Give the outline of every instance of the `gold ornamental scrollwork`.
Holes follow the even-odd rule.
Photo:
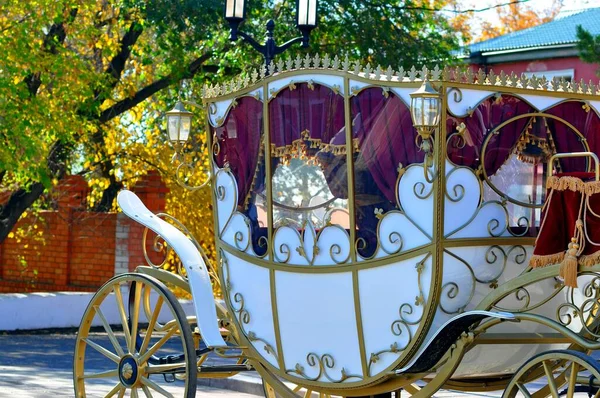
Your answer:
[[[313,266],[322,250],[328,250],[329,254],[329,258],[333,264],[340,265],[348,263],[350,259],[350,249],[347,255],[343,255],[344,250],[340,244],[335,242],[329,243],[327,247],[322,247],[323,245],[321,237],[324,232],[331,229],[338,229],[350,243],[348,232],[340,226],[335,224],[328,224],[317,233],[315,228],[311,221],[304,220],[301,225],[292,220],[282,219],[277,227],[273,235],[273,247],[277,249],[273,253],[275,262],[286,264],[291,260],[292,254],[292,250],[296,252],[306,261],[306,265]],[[276,240],[279,231],[285,228],[291,229],[297,241],[291,246],[291,242],[284,242],[277,245]],[[307,245],[307,242],[312,242],[312,245]]]
[[[195,168],[193,164],[183,161],[177,166],[175,173],[175,178],[178,185],[187,190],[192,192],[197,191],[209,185],[211,181],[211,173],[209,169],[203,171],[206,176],[205,180],[201,184],[192,186],[187,183],[184,176],[196,173],[195,172]]]
[[[148,235],[149,229],[145,228],[142,234],[142,249],[144,257],[148,265],[156,269],[165,269],[168,260],[169,260],[172,249],[162,237],[157,234],[153,239],[152,248],[155,253],[164,253],[163,261],[157,265],[151,260],[147,249],[148,245]],[[188,228],[176,218],[166,213],[157,213],[156,216],[167,220],[186,235],[186,236],[193,244],[200,254],[206,266],[213,283],[221,284],[217,273],[202,247]],[[180,260],[177,257],[176,268],[176,273],[187,281],[187,274]]]
[[[218,114],[217,113],[217,107],[215,103],[214,102],[210,102],[212,103],[209,103],[209,114],[214,115]]]
[[[516,287],[506,295],[492,304],[491,308],[498,311],[517,313],[527,313],[533,311],[547,303],[559,294],[564,288],[564,284],[560,283],[554,276],[545,278],[553,282],[553,289],[546,294],[541,300],[532,303],[532,295],[530,292],[531,287],[534,283],[524,285]],[[519,307],[515,306],[507,307],[498,303],[507,298],[511,298],[521,305]],[[540,279],[535,282],[539,282],[545,279]]]
[[[259,342],[264,344],[264,351],[275,359],[279,364],[279,357],[275,348],[266,340],[256,335],[255,332],[246,330],[246,326],[250,323],[251,319],[250,313],[246,307],[244,298],[242,294],[238,292],[235,292],[230,280],[230,273],[229,264],[225,254],[221,249],[220,257],[223,276],[225,283],[225,292],[228,296],[230,304],[239,326],[246,337],[249,341],[254,343]]]
[[[459,103],[462,101],[463,97],[462,90],[461,92],[460,88],[454,87],[452,87],[448,89],[447,93],[448,97],[452,92],[453,96],[453,99],[455,103]]]
[[[442,312],[451,315],[462,313],[471,302],[474,296],[477,284],[487,285],[491,289],[497,288],[499,279],[503,275],[507,265],[508,259],[508,255],[503,248],[497,245],[492,245],[486,249],[484,256],[485,263],[489,266],[494,266],[499,264],[497,271],[486,278],[481,278],[477,276],[472,266],[460,256],[447,249],[443,251],[456,260],[465,267],[470,277],[470,287],[469,294],[465,300],[459,304],[454,305],[455,309],[449,309],[443,299],[451,301],[457,299],[460,293],[461,286],[459,282],[453,281],[446,282],[442,287],[439,306]]]
[[[393,321],[390,327],[391,332],[394,336],[401,337],[405,332],[408,336],[405,344],[401,346],[396,342],[391,343],[388,348],[371,353],[369,359],[367,367],[370,377],[372,374],[371,369],[374,364],[381,360],[381,356],[388,354],[400,355],[409,345],[413,339],[413,335],[410,327],[415,326],[420,324],[422,320],[424,312],[416,319],[412,320],[408,318],[415,312],[415,307],[424,307],[426,301],[421,279],[427,260],[432,256],[429,252],[423,259],[418,262],[415,266],[417,273],[418,290],[419,294],[415,298],[414,303],[405,303],[401,304],[398,310],[399,319]]]
[[[222,244],[226,244],[234,247],[241,252],[246,252],[251,250],[251,244],[254,240],[252,232],[251,222],[246,215],[236,210],[236,206],[238,194],[237,189],[237,183],[227,163],[226,163],[223,168],[216,171],[214,180],[219,181],[219,177],[224,173],[233,182],[231,192],[221,183],[216,184],[214,191],[215,197],[217,202],[222,202],[222,204],[217,203],[217,206],[227,206],[227,200],[232,200],[234,204],[231,205],[230,212],[223,224],[221,231],[219,231],[218,236]],[[233,242],[227,242],[223,239],[225,233],[232,224],[232,218],[241,216],[246,230],[239,230],[233,231]],[[259,258],[264,258],[268,252],[268,239],[262,236],[257,239],[258,246],[266,249],[262,255],[252,254]]]
[[[468,130],[464,122],[462,122],[456,127],[456,131],[448,136],[447,141],[448,146],[454,141],[453,147],[457,149],[463,149],[466,144],[465,132]]]
[[[449,238],[468,227],[487,206],[497,206],[502,209],[504,215],[503,219],[491,218],[487,221],[487,230],[489,237],[499,237],[503,235],[508,231],[512,236],[525,236],[528,231],[529,223],[527,217],[522,217],[523,220],[519,219],[518,225],[522,227],[527,227],[524,232],[518,235],[509,228],[509,213],[505,202],[494,200],[489,200],[479,204],[473,213],[467,220],[450,231],[444,234],[444,238]],[[451,182],[453,174],[466,170],[473,174],[478,186],[478,193],[469,193],[469,196],[477,194],[482,199],[484,192],[483,183],[470,168],[463,166],[456,166],[447,158],[446,160],[454,166],[452,170],[445,177],[446,185],[444,192],[446,199],[454,203],[460,202],[467,194],[465,186],[460,181],[452,185]]]
[[[589,272],[581,272],[578,276],[589,276],[593,278],[587,282],[581,290],[581,304],[576,304],[575,289],[570,288],[567,297],[567,302],[558,306],[556,312],[556,318],[559,323],[565,326],[570,326],[576,317],[579,319],[583,332],[596,339],[600,339],[600,334],[598,320],[598,316],[600,308],[600,274]]]
[[[306,372],[305,367],[299,363],[297,363],[294,369],[287,369],[286,373],[291,374],[295,374],[309,381],[317,381],[323,377],[332,383],[341,383],[347,380],[352,379],[362,380],[363,376],[348,374],[344,367],[340,369],[341,376],[338,378],[334,378],[329,375],[328,370],[335,368],[335,361],[332,355],[328,354],[319,355],[315,353],[309,353],[306,358],[306,362],[309,367],[318,369],[318,374],[315,376],[309,376]]]

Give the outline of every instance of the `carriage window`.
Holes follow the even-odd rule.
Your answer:
[[[417,134],[413,126],[409,108],[399,97],[392,93],[382,92],[382,88],[367,88],[352,98],[352,124],[355,152],[354,156],[355,212],[357,230],[358,254],[363,258],[370,258],[375,254],[378,243],[378,226],[381,215],[398,208],[396,187],[400,171],[414,163],[422,163],[424,153],[418,149],[415,140]]]
[[[271,138],[273,221],[275,228],[287,224],[296,225],[300,230],[304,222],[311,221],[316,228],[322,228],[329,223],[336,224],[345,229],[349,228],[347,205],[346,139],[343,96],[331,88],[311,82],[292,84],[278,93],[269,103],[269,133]]]
[[[283,223],[291,221],[300,224],[306,220],[311,220],[316,228],[322,228],[328,223],[337,224],[345,228],[349,228],[349,223],[347,211],[347,200],[337,198],[332,194],[323,171],[319,165],[313,160],[293,158],[287,163],[279,165],[275,170],[272,181],[274,212],[274,220]]]
[[[494,187],[503,193],[506,197],[515,202],[520,202],[539,206],[543,204],[545,199],[544,182],[545,176],[544,164],[540,163],[534,164],[526,162],[520,160],[516,154],[513,154],[506,162],[489,180]],[[536,227],[540,226],[541,211],[540,207],[535,209],[519,205],[509,201],[506,205],[509,215],[509,226],[512,228],[523,228],[523,231],[514,231],[517,233],[521,233],[525,232],[525,226]],[[502,200],[500,196],[486,183],[484,186],[484,200]]]
[[[259,244],[260,239],[267,235],[265,206],[259,193],[264,191],[265,181],[264,146],[260,144],[263,142],[263,120],[262,115],[263,103],[254,98],[246,96],[237,99],[237,105],[232,107],[221,126],[212,129],[215,157],[214,159],[218,167],[229,169],[234,177],[237,185],[237,193],[236,210],[245,215],[250,223],[253,250],[259,255],[265,254],[266,246]]]

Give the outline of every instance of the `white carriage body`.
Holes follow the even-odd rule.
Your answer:
[[[394,129],[394,122],[406,126],[411,94],[421,83],[415,71],[399,76],[380,71],[341,71],[319,68],[284,71],[255,83],[231,84],[232,93],[210,91],[205,93],[214,156],[212,160],[216,234],[222,284],[227,304],[245,341],[264,366],[275,374],[298,384],[340,388],[361,387],[389,377],[392,371],[408,367],[443,324],[462,313],[474,310],[527,311],[556,319],[559,305],[578,300],[578,292],[558,286],[556,278],[549,278],[517,290],[497,302],[488,300],[499,287],[526,272],[536,237],[544,194],[545,165],[528,159],[531,141],[550,153],[564,151],[556,135],[589,136],[588,126],[577,121],[579,117],[598,118],[599,103],[592,94],[554,91],[549,83],[522,83],[485,75],[478,85],[461,76],[434,71],[432,77],[443,97],[442,121],[435,135],[435,163],[425,167],[415,144],[416,132],[407,128]],[[503,344],[478,345],[469,352],[454,376],[512,374],[525,359],[548,348],[567,345],[539,343],[507,346]],[[303,187],[280,185],[293,180],[288,163],[302,161],[323,170],[329,191],[340,190],[316,201],[296,200],[274,192],[281,186],[302,191]],[[525,322],[500,324],[489,331],[507,334],[548,333],[544,326]],[[415,146],[406,163],[398,162],[393,141],[377,140],[371,149],[368,139],[382,133],[389,126],[387,139],[403,141],[403,147]],[[510,102],[513,113],[496,117],[494,108]],[[490,149],[493,138],[510,136],[509,141]],[[577,318],[569,320],[569,327],[578,332],[582,327]],[[551,129],[564,121],[576,130]],[[500,123],[518,124],[510,134]],[[495,149],[496,166],[485,163]],[[360,235],[368,223],[374,236]],[[574,104],[585,113],[568,114]],[[583,147],[569,150],[589,150],[585,141],[577,140]],[[287,167],[285,171],[274,181],[278,169]],[[425,176],[426,172],[436,176],[431,183]],[[535,133],[544,125],[546,136]],[[396,162],[390,171],[388,155]],[[369,162],[387,170],[375,170]],[[482,131],[474,131],[479,121]],[[239,138],[251,133],[252,139]]]

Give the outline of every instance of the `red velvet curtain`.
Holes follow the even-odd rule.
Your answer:
[[[257,255],[264,255],[267,250],[267,246],[259,244],[261,237],[267,237],[267,229],[259,226],[257,208],[255,203],[257,194],[263,191],[265,178],[264,156],[261,156],[261,151],[263,127],[263,103],[252,97],[242,97],[237,99],[237,104],[228,114],[222,126],[212,130],[220,147],[220,151],[215,157],[216,164],[221,168],[228,164],[237,181],[238,193],[238,210],[245,214],[250,221],[252,232],[252,247]]]
[[[359,151],[355,161],[355,173],[363,178],[356,178],[356,191],[372,194],[381,193],[390,203],[395,203],[396,197],[395,189],[399,165],[406,167],[413,163],[421,163],[424,158],[424,153],[418,149],[415,143],[417,133],[413,126],[409,109],[400,98],[392,93],[385,97],[381,88],[367,88],[352,98],[353,137],[358,140]]]
[[[411,164],[423,162],[424,153],[419,151],[415,143],[417,133],[413,126],[409,109],[398,96],[388,92],[385,96],[381,88],[367,88],[351,99],[353,137],[358,143],[359,152],[355,154],[354,173],[356,200],[356,213],[357,237],[360,241],[357,252],[365,258],[371,257],[375,252],[377,245],[377,231],[378,219],[374,210],[386,212],[396,208],[396,184],[399,166],[406,167]]]
[[[214,157],[218,166],[223,167],[227,162],[236,179],[238,188],[238,206],[244,206],[245,200],[251,189],[256,174],[262,174],[257,170],[263,127],[262,102],[252,97],[242,97],[237,100],[238,104],[228,114],[222,126],[215,129],[216,140],[220,147],[219,153]],[[260,181],[255,181],[259,186],[264,184]],[[260,180],[264,181],[264,175],[261,176]]]
[[[471,115],[464,118],[448,118],[447,123],[448,135],[455,131],[457,126],[464,122],[466,129],[464,133],[465,140],[464,147],[456,136],[448,142],[448,157],[455,164],[477,169],[481,161],[481,152],[483,144],[488,134],[496,127],[502,123],[518,115],[534,112],[533,107],[521,99],[503,94],[500,98],[493,97],[485,100],[475,108]],[[488,175],[494,175],[510,156],[515,144],[529,122],[529,118],[523,118],[510,123],[501,129],[498,135],[490,138],[485,155],[485,169]]]
[[[558,117],[570,123],[583,134],[586,139],[591,151],[600,155],[600,138],[597,137],[600,132],[600,119],[594,110],[585,106],[584,103],[577,101],[569,101],[554,106],[545,112]],[[549,128],[552,131],[557,153],[561,153],[586,151],[585,147],[578,136],[572,130],[568,125],[560,121],[549,118],[546,118]],[[561,168],[563,172],[568,172],[585,171],[586,161],[584,158],[560,159]]]
[[[326,86],[315,84],[301,83],[295,83],[295,88],[286,88],[281,91],[269,103],[269,112],[271,144],[276,148],[284,148],[299,140],[304,141],[302,133],[307,131],[309,140],[321,140],[322,144],[329,144],[333,137],[345,126],[344,107],[344,98]],[[312,147],[308,144],[307,149],[315,149],[314,153],[322,148]]]

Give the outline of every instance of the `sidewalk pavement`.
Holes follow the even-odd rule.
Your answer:
[[[44,329],[78,328],[85,310],[94,293],[82,292],[51,292],[47,293],[22,293],[0,294],[0,331],[20,331]],[[110,324],[120,324],[120,319],[116,304],[111,306],[108,302],[104,314]],[[187,315],[194,313],[192,300],[179,300]],[[101,326],[100,320],[96,318],[94,326]],[[112,293],[107,300],[114,300]],[[161,316],[169,315],[166,310]]]

